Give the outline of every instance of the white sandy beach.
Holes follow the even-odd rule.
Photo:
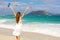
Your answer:
[[[35,25],[27,24],[29,25],[24,25],[22,28],[21,40],[60,40],[60,24],[39,24],[37,25],[33,24]],[[12,35],[13,30],[14,26],[12,25],[0,24],[0,40],[15,40],[15,36]]]
[[[23,31],[21,35],[21,40],[60,40],[60,37],[57,37],[48,35],[37,33],[29,32],[25,32]],[[0,28],[0,40],[15,40],[15,36],[11,35],[12,34],[12,30],[7,29],[3,28]]]
[[[34,25],[31,24],[27,24],[22,26],[22,31],[27,32],[31,32],[43,34],[52,36],[59,37],[60,37],[60,24],[32,24]],[[13,30],[13,29],[15,25],[7,24],[0,24],[0,28],[4,28],[6,30],[7,29],[11,29],[7,31]],[[1,32],[1,31],[0,30],[0,32]],[[6,32],[6,31],[5,30],[5,32]],[[10,33],[11,33],[11,32],[10,31]]]

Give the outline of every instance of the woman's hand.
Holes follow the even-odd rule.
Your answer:
[[[9,8],[12,10],[14,10],[14,8],[12,7]]]
[[[31,6],[27,6],[27,9],[32,9],[32,7]]]

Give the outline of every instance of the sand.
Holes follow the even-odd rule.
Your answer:
[[[48,35],[37,33],[29,32],[25,32],[23,31],[21,35],[21,40],[60,40],[60,37],[57,37]],[[13,30],[6,29],[0,28],[0,40],[15,40],[15,36],[12,35],[12,32]]]

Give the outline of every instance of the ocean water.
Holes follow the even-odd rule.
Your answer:
[[[58,15],[51,16],[45,15],[36,15],[38,16],[34,15],[33,16],[31,15],[25,15],[22,20],[23,25],[23,29],[22,30],[24,31],[33,32],[45,34],[54,36],[59,37],[60,37],[60,16]],[[7,28],[14,28],[15,23],[16,25],[15,18],[13,15],[7,15],[5,16],[0,16],[0,27]]]
[[[40,25],[47,25],[45,26],[50,25],[47,27],[52,27],[53,26],[54,27],[59,27],[60,29],[59,24],[60,26],[60,16],[58,15],[54,15],[50,16],[46,15],[25,15],[22,20],[23,25],[27,26],[27,24],[29,28],[29,26],[36,27],[41,27],[39,26],[43,27],[45,27]],[[16,23],[16,21],[14,15],[7,15],[5,16],[0,16],[0,24],[6,24],[7,26],[7,24],[11,25],[15,25]],[[50,26],[51,24],[52,26]],[[59,26],[57,26],[57,25],[58,25]]]
[[[21,22],[26,23],[49,23],[60,24],[60,15],[51,15],[53,16],[45,15],[36,15],[38,16],[34,15],[27,15],[25,16],[24,16],[22,20],[24,20]],[[0,23],[11,23],[11,22],[15,23],[15,17],[12,15],[8,15],[4,16],[0,16]]]

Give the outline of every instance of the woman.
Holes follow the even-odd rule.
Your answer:
[[[25,15],[29,8],[30,7],[26,7],[26,8],[23,14],[22,13],[22,16],[20,12],[15,13],[14,8],[12,6],[11,9],[13,12],[16,19],[16,24],[14,28],[13,35],[16,36],[16,40],[20,40],[20,37],[22,25],[22,19],[24,15]]]

